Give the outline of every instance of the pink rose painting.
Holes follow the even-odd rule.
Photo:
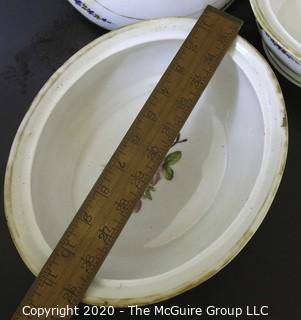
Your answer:
[[[182,152],[180,151],[173,151],[169,153],[168,153],[165,158],[163,162],[158,169],[150,182],[144,193],[142,197],[137,203],[133,211],[133,212],[138,213],[141,209],[143,204],[143,200],[145,199],[152,200],[153,198],[152,193],[156,191],[156,186],[162,178],[162,177],[168,181],[172,180],[174,176],[174,171],[172,167],[174,165],[178,162],[179,162],[182,157]],[[180,137],[180,133],[179,133],[173,145],[172,144],[172,148],[176,145],[180,143],[183,143],[188,141],[188,139],[185,139],[181,140]]]

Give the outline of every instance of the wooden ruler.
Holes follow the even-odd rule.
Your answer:
[[[208,6],[185,41],[128,131],[64,234],[19,306],[12,319],[16,320],[31,319],[36,318],[24,315],[23,306],[52,308],[78,305],[130,216],[134,208],[179,132],[236,36],[242,24],[240,20],[230,16],[212,7]],[[62,319],[53,316],[48,319]]]

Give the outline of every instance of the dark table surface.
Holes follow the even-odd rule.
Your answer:
[[[209,305],[232,307],[259,306],[268,305],[270,314],[266,319],[301,319],[300,305],[301,269],[300,247],[301,243],[300,181],[301,145],[301,89],[291,84],[276,71],[286,101],[289,123],[290,139],[288,161],[281,185],[269,213],[258,231],[241,253],[226,267],[207,282],[177,297],[159,304],[166,306],[185,306],[189,305],[205,307]],[[3,185],[6,163],[14,136],[21,121],[35,95],[55,70],[60,66],[74,53],[88,43],[106,32],[85,19],[69,5],[67,1],[57,0],[46,1],[28,0],[0,0],[0,117],[1,121],[0,130],[1,159],[0,163],[1,185],[1,194],[3,194]],[[20,300],[32,282],[34,277],[22,262],[11,240],[5,220],[2,195],[1,199],[0,232],[0,307],[1,319],[9,319]],[[260,38],[248,0],[238,0],[226,11],[246,21],[240,33],[261,52],[263,52]],[[130,318],[128,310],[115,318]],[[244,316],[239,319],[250,318]],[[90,317],[77,317],[87,319]],[[220,317],[209,317],[216,319]]]

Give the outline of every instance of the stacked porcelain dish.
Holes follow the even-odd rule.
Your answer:
[[[211,5],[221,9],[226,7],[234,0],[152,0],[68,0],[76,9],[93,22],[105,28],[110,30],[114,29],[143,20],[169,16],[182,16],[199,17],[207,5]]]
[[[269,59],[276,69],[291,81],[299,86],[301,86],[301,11],[301,0],[250,0],[262,36],[264,48]]]

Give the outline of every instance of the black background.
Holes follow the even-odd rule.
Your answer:
[[[162,303],[166,306],[177,305],[205,306],[210,305],[230,307],[252,305],[269,305],[271,314],[265,319],[288,319],[293,320],[301,318],[300,303],[301,268],[300,249],[301,240],[300,195],[300,174],[301,158],[300,147],[301,125],[301,107],[300,103],[301,89],[293,85],[276,72],[281,85],[287,106],[290,134],[289,154],[286,170],[279,191],[267,216],[257,233],[234,261],[206,283],[175,298]],[[3,194],[3,185],[6,163],[14,136],[21,121],[35,95],[54,71],[79,49],[106,31],[90,23],[71,7],[67,1],[57,0],[40,1],[36,0],[0,0],[0,99],[1,103],[0,114],[1,123],[0,130],[1,159],[0,163],[1,185],[1,194]],[[17,305],[34,278],[22,262],[11,240],[5,221],[2,195],[1,199],[0,232],[0,305],[1,319],[9,319]],[[240,33],[259,50],[263,52],[260,38],[248,0],[238,0],[226,11],[246,21]],[[130,318],[126,310],[123,314],[114,318]],[[87,317],[77,317],[82,319]]]

